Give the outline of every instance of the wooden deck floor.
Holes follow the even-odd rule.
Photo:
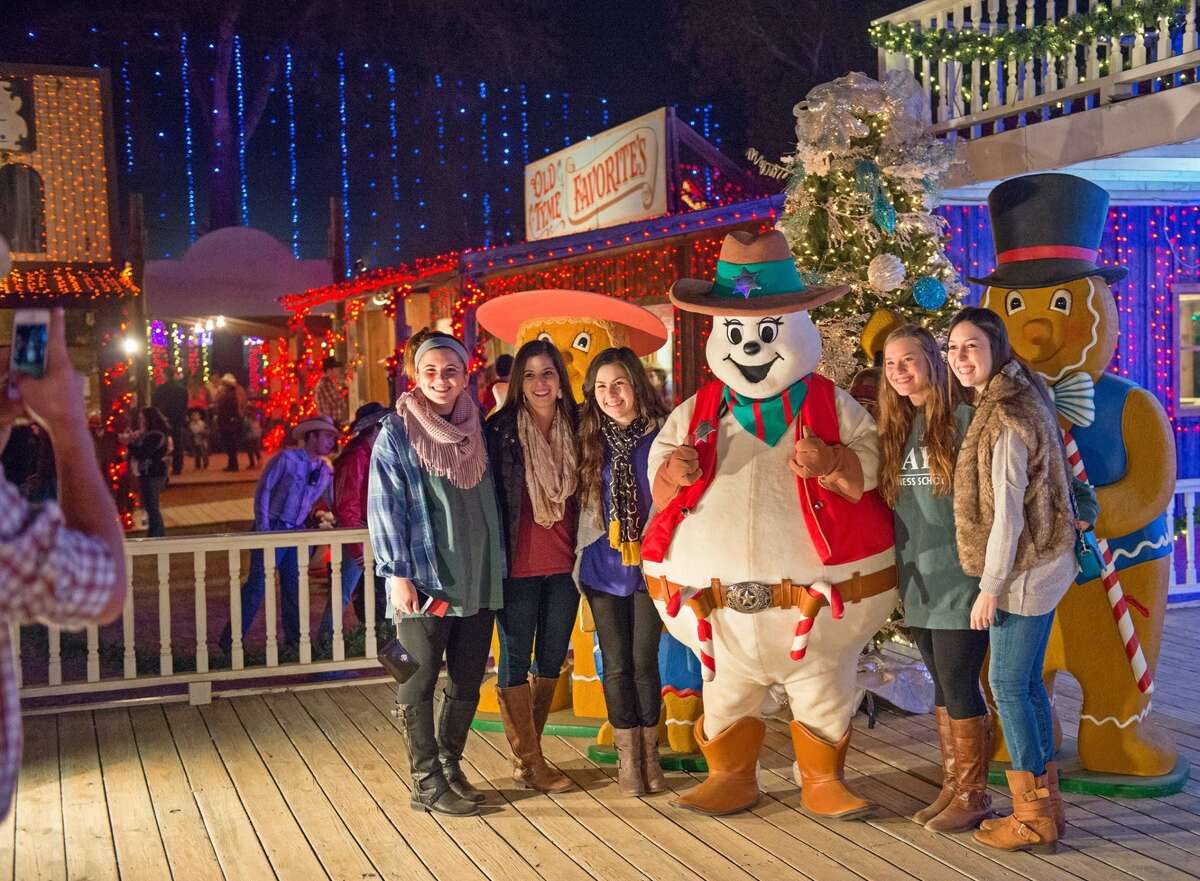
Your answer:
[[[1200,772],[1176,797],[1128,802],[1069,794],[1067,846],[1054,856],[1004,855],[976,846],[967,835],[945,836],[926,832],[904,818],[935,795],[937,751],[931,719],[884,712],[872,731],[859,716],[847,770],[859,790],[882,805],[878,817],[866,822],[819,822],[800,813],[798,791],[790,779],[791,746],[782,724],[771,723],[759,778],[767,795],[752,812],[718,820],[671,809],[667,794],[637,799],[620,796],[612,782],[613,771],[587,761],[585,740],[547,738],[546,753],[583,788],[554,798],[515,791],[506,773],[506,746],[501,735],[473,733],[467,752],[473,778],[488,781],[489,807],[482,817],[454,820],[410,811],[405,752],[386,686],[336,688],[224,700],[199,708],[175,705],[27,717],[25,754],[14,812],[0,826],[0,879],[299,879],[447,879],[451,881],[711,879],[870,879],[1086,881],[1200,878]],[[1170,612],[1155,710],[1200,769],[1200,711],[1192,704],[1200,665],[1194,645],[1200,608]],[[1068,727],[1077,708],[1067,692],[1058,701]],[[671,785],[681,791],[695,782],[686,774],[671,774]],[[1004,793],[996,790],[997,806],[1008,807]]]

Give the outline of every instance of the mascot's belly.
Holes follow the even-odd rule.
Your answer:
[[[801,585],[824,579],[836,584],[856,571],[866,574],[886,567],[895,561],[892,549],[853,563],[827,567],[821,561],[807,533],[795,478],[787,464],[794,444],[794,431],[790,428],[773,448],[767,449],[764,443],[740,427],[728,414],[722,419],[717,440],[720,469],[698,505],[678,524],[667,557],[660,563],[644,561],[645,573],[664,577],[683,586],[705,587],[715,578],[726,584],[748,580],[774,584],[786,577]]]

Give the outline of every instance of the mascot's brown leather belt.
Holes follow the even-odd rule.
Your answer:
[[[715,609],[726,608],[745,613],[754,613],[770,608],[797,609],[804,618],[814,618],[821,608],[829,604],[824,595],[809,590],[809,586],[792,583],[788,578],[777,584],[763,584],[756,582],[740,582],[726,586],[714,578],[709,587],[696,590],[671,582],[665,578],[646,574],[644,578],[651,598],[667,603],[669,607],[678,607],[681,595],[699,618],[706,618]],[[886,592],[897,586],[896,566],[889,567],[866,575],[855,573],[848,579],[832,584],[833,591],[843,602],[854,603]],[[835,608],[835,616],[841,611]]]

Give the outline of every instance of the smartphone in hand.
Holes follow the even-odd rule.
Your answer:
[[[445,617],[450,605],[449,599],[436,597],[424,591],[418,590],[418,595],[421,601],[421,604],[419,609],[420,613],[429,615],[440,618]]]
[[[12,346],[10,357],[10,381],[19,373],[41,379],[46,373],[50,315],[49,309],[24,309],[16,311],[14,319]]]

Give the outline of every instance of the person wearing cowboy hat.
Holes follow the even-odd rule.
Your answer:
[[[303,420],[292,429],[292,436],[300,445],[281,450],[265,466],[255,492],[255,532],[302,530],[315,506],[320,502],[330,505],[333,470],[325,459],[333,450],[338,430],[327,416],[314,415]],[[285,644],[296,645],[299,641],[298,589],[299,585],[298,551],[296,547],[276,548],[276,567],[280,576],[284,639]],[[263,549],[253,549],[250,570],[241,590],[242,614],[242,637],[246,634],[262,603],[266,587]],[[227,625],[218,641],[227,652],[231,644],[231,628]]]
[[[390,410],[378,402],[368,402],[357,409],[351,428],[352,438],[334,463],[333,492],[333,514],[339,526],[346,528],[366,528],[368,488],[371,455],[375,441]],[[365,622],[365,598],[359,588],[364,572],[364,557],[362,544],[344,546],[341,569],[341,599],[344,610],[353,598],[359,622]],[[375,602],[376,622],[383,618],[386,607],[386,592],[384,580],[376,575]],[[332,632],[332,593],[322,617],[318,632],[318,641],[327,640]]]
[[[227,464],[224,471],[238,472],[238,454],[242,434],[245,399],[244,393],[233,374],[227,373],[221,377],[220,388],[215,401],[215,420],[220,448],[227,454]]]

